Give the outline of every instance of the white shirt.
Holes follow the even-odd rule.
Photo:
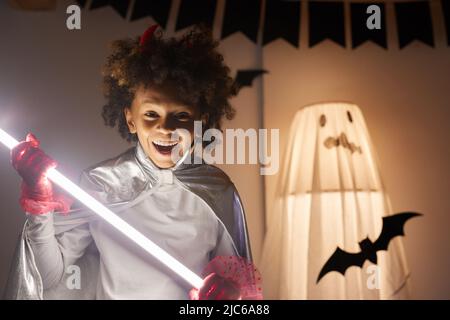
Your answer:
[[[41,275],[45,289],[58,283],[67,267],[76,263],[77,259],[82,256],[86,248],[94,241],[100,255],[100,264],[96,295],[97,299],[187,299],[190,286],[170,270],[107,223],[99,218],[87,224],[65,232],[55,237],[53,225],[53,212],[38,216],[30,214],[28,232],[38,269]],[[190,269],[199,275],[210,260],[216,255],[237,255],[232,239],[226,229],[209,206],[199,197],[183,187],[171,170],[159,170],[160,181],[143,200],[119,213],[121,217]]]

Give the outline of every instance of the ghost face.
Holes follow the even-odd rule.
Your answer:
[[[362,114],[357,106],[349,103],[329,103],[312,106],[305,110],[307,116],[315,121],[310,125],[316,128],[317,135],[316,138],[318,148],[315,153],[317,161],[318,179],[318,187],[321,191],[350,190],[372,190],[376,185],[374,176],[368,176],[367,172],[374,172],[374,165],[369,147],[369,137]]]
[[[345,132],[341,132],[338,136],[330,136],[326,138],[324,142],[324,146],[329,149],[335,147],[342,147],[348,149],[352,153],[357,152],[362,153],[361,147],[352,142],[350,142]],[[325,114],[321,114],[319,119],[319,123],[321,127],[325,127],[327,123],[327,118]],[[350,125],[353,123],[353,118],[350,111],[346,111],[346,117]]]
[[[174,158],[172,152],[178,153],[179,158],[189,150],[193,141],[194,121],[199,119],[199,112],[198,108],[181,104],[175,101],[165,94],[152,88],[145,88],[142,86],[137,89],[133,100],[131,106],[124,109],[127,124],[130,132],[137,134],[138,139],[143,149],[147,155],[158,167],[166,169],[175,165]]]

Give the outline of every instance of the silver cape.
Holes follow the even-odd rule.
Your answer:
[[[139,143],[117,157],[102,162],[83,171],[79,184],[84,190],[109,207],[114,208],[116,213],[142,200],[150,189],[158,183],[161,171],[148,159]],[[194,193],[206,202],[224,225],[229,233],[240,256],[252,260],[251,252],[244,210],[238,193],[234,185],[226,174],[218,168],[207,164],[188,164],[182,159],[171,169],[175,176],[187,190]],[[83,256],[76,262],[83,274],[81,290],[68,290],[65,284],[65,274],[57,286],[44,290],[42,280],[37,268],[30,240],[27,236],[27,222],[25,222],[13,258],[6,288],[4,294],[4,299],[94,299],[99,267],[99,254],[94,241],[88,248]],[[87,209],[79,208],[70,211],[68,215],[54,213],[55,236],[97,218],[95,214]],[[191,163],[196,163],[192,152],[187,155],[191,158]]]

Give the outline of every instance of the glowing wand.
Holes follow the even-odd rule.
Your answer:
[[[47,177],[53,182],[58,185],[83,204],[105,220],[142,248],[168,267],[182,278],[192,285],[194,288],[199,289],[204,282],[200,277],[185,266],[160,247],[150,240],[137,230],[110,210],[55,169],[51,168],[47,173]],[[0,142],[10,149],[14,148],[19,142],[0,128]]]

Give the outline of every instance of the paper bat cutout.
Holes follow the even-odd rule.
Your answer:
[[[412,212],[402,212],[394,215],[383,217],[383,225],[382,230],[377,240],[373,243],[368,237],[358,243],[362,251],[355,253],[350,253],[343,250],[338,247],[322,268],[316,282],[317,283],[329,272],[336,271],[344,275],[347,269],[352,266],[357,266],[361,267],[367,259],[372,263],[377,264],[377,251],[384,250],[386,251],[391,240],[395,237],[400,235],[404,235],[404,226],[407,220],[416,216],[420,216],[423,214]]]
[[[242,87],[246,86],[251,87],[254,79],[259,76],[265,73],[268,73],[268,71],[263,69],[251,69],[247,70],[238,70],[237,74],[235,78],[235,83],[239,91]]]

